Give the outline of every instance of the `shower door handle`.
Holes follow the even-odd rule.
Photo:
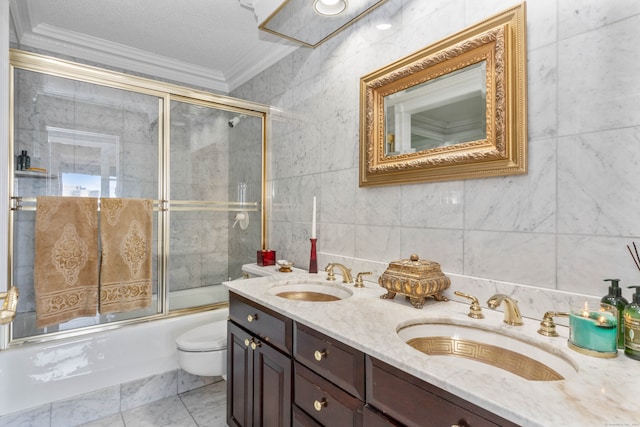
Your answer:
[[[12,286],[5,292],[0,292],[0,299],[4,299],[4,302],[0,311],[0,325],[8,324],[14,320],[16,314],[19,291],[17,287]]]

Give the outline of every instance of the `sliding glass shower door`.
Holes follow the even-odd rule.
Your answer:
[[[224,110],[191,100],[181,99],[170,102],[170,199],[168,283],[169,289],[169,310],[175,310],[227,301],[227,293],[221,282],[240,277],[240,265],[250,261],[248,251],[259,249],[261,244],[261,227],[259,207],[262,194],[262,152],[255,147],[262,147],[262,118]],[[239,146],[252,147],[253,155],[238,150]]]
[[[256,251],[264,246],[262,213],[265,140],[264,124],[267,110],[247,102],[22,52],[11,51],[11,145],[9,154],[11,174],[10,187],[10,283],[19,288],[18,311],[11,330],[11,340],[64,336],[94,329],[221,306],[228,300],[222,281],[240,277],[242,264],[254,261]],[[36,201],[39,196],[138,199],[147,199],[153,203],[151,252],[152,270],[152,303],[145,308],[105,314],[99,312],[43,328],[36,327],[35,246],[39,236],[36,230]]]

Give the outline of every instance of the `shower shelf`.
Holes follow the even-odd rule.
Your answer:
[[[18,178],[26,178],[47,179],[58,179],[57,175],[51,175],[46,172],[33,171],[29,171],[26,170],[22,171],[15,171],[15,177]]]

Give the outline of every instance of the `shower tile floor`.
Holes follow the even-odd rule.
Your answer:
[[[157,401],[82,425],[82,427],[226,427],[226,381],[220,381],[215,383]]]

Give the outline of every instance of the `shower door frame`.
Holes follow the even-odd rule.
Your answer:
[[[15,164],[15,74],[18,69],[158,97],[158,199],[154,201],[154,211],[159,212],[157,225],[158,241],[157,281],[158,307],[155,314],[125,320],[18,338],[13,338],[13,324],[9,325],[8,333],[0,336],[0,351],[18,345],[34,342],[41,342],[70,337],[117,328],[125,325],[209,310],[229,305],[226,301],[213,304],[170,311],[168,305],[168,275],[167,270],[169,255],[169,218],[171,210],[209,210],[234,212],[245,211],[260,212],[260,248],[266,248],[266,205],[267,123],[269,119],[270,108],[265,105],[168,83],[108,70],[20,50],[10,49],[9,120],[8,158],[4,166],[8,179],[9,198],[7,202],[8,216],[7,232],[8,238],[8,254],[7,287],[11,286],[14,272],[14,212],[21,210],[35,210],[35,198],[14,197]],[[170,108],[172,100],[188,102],[229,112],[261,118],[261,178],[260,201],[246,203],[190,200],[169,200],[170,150]]]

